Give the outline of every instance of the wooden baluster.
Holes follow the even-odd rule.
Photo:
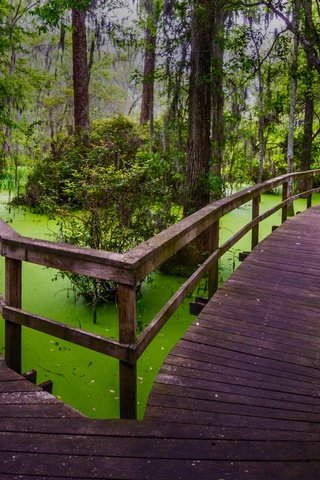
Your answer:
[[[12,307],[21,308],[22,286],[22,261],[10,258],[5,258],[5,304]],[[5,323],[5,358],[7,366],[19,373],[21,373],[21,325],[16,324],[6,320]]]
[[[282,201],[286,200],[288,197],[289,189],[288,182],[287,182],[283,184],[282,197]],[[282,223],[284,223],[287,219],[287,206],[286,204],[283,208],[282,206]]]
[[[308,177],[306,182],[305,183],[307,186],[307,190],[311,190],[313,187],[313,177]],[[307,196],[307,203],[306,207],[307,209],[311,207],[312,205],[312,193],[308,195]]]
[[[252,198],[252,220],[259,216],[260,195],[258,195]],[[253,250],[255,247],[259,242],[259,224],[258,224],[252,228],[251,249]]]
[[[308,195],[307,198],[307,209],[311,207],[312,205],[312,193]]]
[[[126,344],[131,344],[135,343],[136,337],[136,287],[120,284],[119,283],[118,288],[119,327],[119,341]],[[120,418],[127,419],[137,419],[137,378],[136,359],[134,363],[121,361],[119,363],[119,377],[120,399]]]
[[[219,259],[218,258],[209,271],[208,294],[209,300],[217,290],[218,288]],[[208,229],[209,237],[210,253],[214,252],[219,246],[219,219]]]

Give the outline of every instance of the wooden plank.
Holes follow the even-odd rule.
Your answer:
[[[21,261],[7,258],[5,260],[5,301],[7,305],[14,307],[20,308],[22,299],[22,265]],[[8,367],[19,373],[21,373],[21,326],[14,323],[7,319],[5,320],[5,360]]]
[[[127,350],[128,355],[126,359],[119,362],[119,378],[120,400],[120,418],[131,419],[137,419],[137,375],[136,358],[129,358],[131,351]],[[118,290],[119,329],[119,336],[120,342],[134,345],[136,340],[136,287],[129,287],[125,285],[119,285]]]
[[[161,479],[176,478],[177,472],[180,478],[187,480],[193,480],[197,478],[212,480],[217,480],[230,477],[239,480],[256,480],[264,477],[268,479],[279,478],[283,480],[290,480],[294,479],[305,480],[316,479],[320,468],[320,462],[316,461],[305,462],[293,461],[283,462],[271,461],[267,462],[241,461],[210,460],[206,461],[173,459],[165,462],[161,459],[155,459],[148,461],[124,457],[118,459],[112,458],[73,456],[52,456],[46,459],[45,468],[43,454],[18,454],[12,458],[12,453],[3,453],[0,458],[3,473],[7,475],[11,471],[14,465],[18,476],[26,469],[29,475],[38,478],[43,474],[47,478],[47,472],[55,472],[56,478],[72,478],[83,479],[90,478],[103,479],[107,478],[148,479]]]
[[[241,441],[202,439],[175,439],[129,438],[112,437],[108,440],[103,436],[75,436],[71,438],[67,435],[32,434],[18,433],[2,433],[0,437],[0,452],[13,451],[17,453],[30,453],[58,455],[71,456],[85,455],[89,449],[92,457],[109,457],[144,459],[172,459],[187,460],[195,458],[203,461],[212,460],[235,460],[262,461],[267,458],[271,461],[302,461],[307,457],[312,461],[319,460],[319,446],[317,442],[294,442],[272,441]]]
[[[300,381],[308,383],[311,385],[318,384],[318,379],[316,375],[314,377],[310,377],[306,371],[304,375],[303,374],[286,370],[282,370],[264,363],[256,361],[252,362],[252,357],[248,356],[244,359],[243,357],[238,357],[234,354],[226,352],[225,356],[219,355],[220,352],[212,351],[209,353],[199,348],[198,349],[192,348],[193,344],[189,342],[180,342],[179,346],[174,349],[168,359],[169,363],[172,357],[173,358],[193,359],[208,365],[208,368],[216,368],[219,370],[228,372],[228,369],[237,369],[243,375],[253,376],[259,374],[262,376],[272,376],[281,383],[283,378],[290,380]]]
[[[289,190],[289,184],[290,183],[287,182],[283,183],[282,192],[282,199],[283,201],[287,199],[288,198]],[[283,224],[287,219],[287,205],[285,205],[282,209],[282,215],[281,220]]]
[[[182,356],[170,355],[166,361],[166,365],[179,366],[184,368],[206,372],[213,374],[218,381],[217,375],[225,375],[231,378],[233,377],[247,379],[252,379],[263,382],[268,383],[268,385],[273,385],[290,386],[294,388],[300,387],[306,394],[309,391],[314,391],[317,385],[316,383],[307,382],[301,379],[297,380],[283,377],[277,377],[276,375],[272,375],[272,370],[269,371],[269,374],[244,370],[242,370],[240,365],[232,367],[228,367],[225,365],[219,365],[219,362],[215,363],[210,363],[193,358],[187,358]]]
[[[111,356],[118,359],[128,359],[128,348],[130,351],[130,346],[121,344],[117,341],[88,332],[72,327],[69,325],[58,322],[26,312],[20,309],[5,306],[3,309],[3,314],[5,319],[20,326],[23,325],[42,332],[82,346],[86,348]]]
[[[283,301],[275,296],[265,296],[261,291],[259,295],[256,294],[249,296],[242,295],[234,289],[232,295],[224,287],[216,294],[217,308],[220,312],[225,311],[230,307],[230,309],[238,307],[238,311],[244,308],[251,315],[255,312],[259,319],[259,315],[263,316],[268,314],[277,316],[277,317],[281,323],[282,318],[290,323],[291,316],[294,324],[299,317],[298,302],[291,302],[289,298],[286,302],[286,308],[283,310]],[[315,330],[317,327],[315,320],[319,312],[319,308],[304,304],[303,303],[303,308],[306,315],[308,315],[308,323],[301,325],[302,330],[309,331]],[[211,306],[209,305],[205,307],[205,312],[210,310]],[[265,302],[261,301],[265,298]]]
[[[178,428],[179,424],[207,425],[207,424],[219,426],[236,427],[239,429],[247,428],[288,430],[297,431],[307,431],[311,429],[318,432],[320,428],[319,424],[291,419],[266,418],[262,416],[238,415],[235,411],[231,413],[212,411],[212,412],[192,410],[185,408],[180,408],[181,406],[174,407],[171,403],[168,407],[162,406],[155,406],[151,405],[148,409],[147,420],[153,420],[171,422]],[[167,396],[168,399],[173,399],[173,397]]]
[[[179,344],[189,351],[191,356],[195,352],[200,352],[208,356],[208,361],[210,361],[210,356],[212,355],[222,358],[223,360],[230,359],[235,362],[239,362],[239,366],[243,368],[243,364],[249,370],[258,369],[261,371],[268,371],[271,369],[275,369],[275,376],[288,373],[288,375],[299,375],[304,377],[308,377],[312,379],[317,379],[318,369],[312,369],[300,365],[283,362],[279,362],[275,359],[259,356],[246,351],[233,350],[230,348],[224,348],[224,345],[219,344],[212,347],[212,345],[204,343],[199,343],[192,337],[187,338],[188,333],[185,333],[183,340]]]
[[[209,269],[208,288],[208,298],[211,298],[218,288],[219,265],[218,258]],[[210,249],[211,253],[215,252],[219,247],[219,221],[216,221],[209,229],[209,239]]]
[[[184,338],[190,341],[209,346],[213,348],[214,347],[223,348],[229,351],[231,350],[238,352],[255,356],[258,350],[260,358],[272,360],[281,363],[282,366],[292,365],[292,368],[302,366],[310,369],[317,370],[320,361],[312,359],[299,355],[287,353],[282,350],[276,350],[272,348],[266,348],[257,344],[255,345],[249,345],[244,341],[239,338],[239,341],[230,335],[219,335],[219,338],[215,337],[209,337],[188,331],[185,335]]]
[[[259,390],[254,394],[258,395],[260,390],[263,390],[263,395],[269,390],[272,392],[282,394],[283,392],[287,399],[291,393],[296,396],[294,397],[299,399],[303,402],[304,397],[314,398],[319,400],[320,392],[319,388],[314,388],[310,385],[308,389],[303,387],[306,385],[300,386],[298,382],[293,382],[281,383],[271,379],[268,382],[259,380],[253,376],[249,378],[234,375],[220,374],[216,372],[205,371],[200,369],[169,364],[165,363],[161,370],[161,374],[167,374],[173,376],[182,377],[190,379],[190,386],[193,379],[205,380],[208,382],[226,384],[237,386],[248,387]],[[300,395],[302,397],[296,397]]]
[[[20,236],[13,228],[4,221],[0,219],[0,246],[2,241],[5,238],[19,238]]]
[[[241,382],[235,383],[211,380],[183,375],[178,375],[173,372],[163,372],[158,375],[157,382],[161,384],[177,385],[177,386],[181,387],[211,391],[219,395],[219,393],[252,397],[262,397],[266,399],[288,402],[294,402],[302,404],[312,405],[315,409],[319,407],[319,402],[318,398],[301,394],[297,394],[290,392],[280,391],[270,388],[265,384],[265,388],[252,385],[250,386],[241,384]],[[149,407],[146,413],[146,418],[149,418]]]
[[[163,422],[116,420],[94,420],[83,418],[39,418],[35,421],[31,418],[16,418],[1,418],[1,432],[41,433],[74,436],[72,435],[97,436],[104,436],[106,439],[116,437],[124,438],[128,437],[135,438],[151,438],[156,439],[160,438],[169,439],[214,439],[237,440],[250,440],[305,441],[319,442],[320,438],[320,431],[299,431],[272,429],[261,429],[251,428],[241,429],[232,426],[226,427],[222,425],[218,426],[205,425],[201,426],[195,425],[180,424],[178,428],[173,428],[169,422]]]
[[[319,348],[320,339],[314,336],[310,333],[299,332],[299,326],[298,322],[291,330],[290,326],[285,322],[280,325],[272,323],[274,322],[266,323],[262,326],[261,323],[254,322],[255,317],[244,317],[243,313],[239,311],[223,315],[224,312],[214,313],[208,311],[204,311],[198,321],[199,325],[206,328],[211,328],[213,324],[215,329],[232,332],[245,332],[246,335],[257,336],[263,334],[276,343],[293,345],[297,346],[301,346],[301,340],[310,342],[310,346],[311,350]]]
[[[188,329],[190,333],[226,340],[237,342],[256,347],[260,352],[261,348],[275,352],[282,352],[285,344],[286,353],[288,356],[285,361],[289,361],[292,355],[296,362],[295,356],[316,361],[320,345],[320,340],[318,340],[318,347],[312,343],[310,343],[310,347],[307,351],[301,344],[297,344],[293,342],[287,342],[285,338],[281,341],[281,337],[271,336],[271,339],[266,331],[263,335],[261,332],[248,331],[248,330],[244,328],[243,329],[237,328],[236,329],[223,327],[217,328],[216,323],[209,328],[202,325],[192,326]]]
[[[269,417],[273,410],[294,412],[293,415],[297,412],[301,412],[314,414],[315,410],[315,406],[296,402],[291,402],[287,400],[268,399],[263,396],[251,396],[234,393],[229,393],[222,392],[216,393],[212,390],[208,390],[197,388],[187,388],[183,386],[167,384],[157,383],[154,387],[151,394],[149,404],[154,405],[159,402],[159,398],[163,399],[163,395],[167,395],[169,397],[178,397],[184,399],[192,399],[196,402],[206,400],[210,402],[210,406],[218,402],[224,405],[230,406],[230,404],[252,407],[262,407],[269,410]],[[236,434],[238,436],[238,429]]]
[[[312,423],[319,423],[319,413],[307,412],[296,409],[286,409],[283,402],[282,408],[272,408],[268,406],[256,405],[252,403],[248,405],[235,402],[225,401],[220,401],[219,397],[214,399],[210,399],[183,397],[179,395],[169,394],[171,395],[158,393],[150,396],[149,405],[151,409],[155,407],[164,408],[172,408],[186,411],[195,412],[200,417],[205,414],[210,413],[234,415],[267,419],[275,419],[293,421],[297,421]]]
[[[19,239],[13,238],[2,240],[2,255],[9,258],[29,262],[79,274],[86,275],[97,278],[111,280],[131,285],[137,284],[132,270],[132,266],[128,260],[123,261],[123,255],[111,252],[105,252],[93,249],[76,247],[72,245],[20,237]]]
[[[252,220],[256,219],[255,218],[259,217],[259,213],[260,195],[258,195],[252,198]],[[251,249],[253,250],[259,242],[259,224],[257,224],[252,230],[251,243]]]
[[[10,417],[15,418],[19,417],[26,418],[28,417],[33,419],[35,422],[39,418],[48,418],[46,417],[54,418],[77,417],[81,416],[81,414],[75,410],[59,402],[51,404],[50,403],[32,404],[5,404],[1,405],[0,414],[0,418],[8,418]]]
[[[30,392],[34,391],[34,385],[30,382],[21,378],[20,379],[11,381],[5,381],[0,383],[0,393],[9,392]]]
[[[27,392],[26,391],[20,392],[9,392],[5,393],[1,392],[0,399],[0,405],[10,405],[17,404],[21,405],[26,404],[53,403],[58,403],[57,399],[52,395],[46,392],[42,391],[37,391],[31,390]]]

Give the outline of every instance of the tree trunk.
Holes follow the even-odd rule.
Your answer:
[[[297,83],[298,51],[298,39],[296,35],[294,35],[293,40],[293,49],[291,67],[291,78],[290,101],[289,123],[288,130],[287,155],[287,173],[293,173],[294,148],[294,130],[296,102],[298,82]],[[292,21],[293,25],[297,26],[298,20],[298,14],[299,0],[295,0],[293,7]],[[292,195],[292,181],[288,181],[288,196]],[[293,207],[292,203],[288,205],[288,212],[291,216],[294,214]]]
[[[147,26],[145,34],[145,40],[146,44],[145,46],[144,63],[143,84],[142,99],[140,117],[140,125],[144,125],[145,123],[150,122],[150,131],[153,132],[154,110],[154,80],[155,72],[156,50],[156,24],[151,26]]]
[[[72,9],[72,40],[73,62],[73,75],[74,97],[74,127],[76,136],[86,137],[90,125],[89,118],[89,74],[87,58],[86,18],[86,12],[83,10]]]
[[[308,170],[311,168],[312,158],[313,126],[314,106],[313,92],[307,91],[305,95],[304,121],[304,127],[302,147],[301,158],[301,170]]]
[[[215,3],[215,16],[214,35],[215,39],[213,45],[212,74],[212,85],[213,89],[212,96],[212,157],[213,161],[212,168],[213,173],[216,178],[215,187],[211,195],[214,200],[222,197],[222,187],[221,174],[224,155],[225,136],[224,131],[224,116],[223,118],[224,106],[223,77],[223,69],[224,47],[223,43],[224,37],[224,26],[225,18],[224,5],[222,1]]]
[[[213,26],[213,3],[209,0],[195,0],[193,11],[193,16],[191,28],[191,67],[189,93],[189,109],[188,142],[186,181],[186,191],[184,207],[184,215],[186,216],[203,207],[210,202],[209,174],[211,157],[210,129],[211,123],[211,69]]]
[[[262,183],[264,164],[266,148],[265,133],[264,110],[264,93],[263,84],[260,65],[258,71],[258,106],[259,110],[258,127],[259,151],[259,163],[258,172],[257,183]]]
[[[313,78],[313,66],[309,58],[307,56],[306,89],[304,97],[304,127],[301,152],[300,167],[302,171],[311,169],[312,159],[313,128],[314,110]],[[300,180],[298,187],[299,191],[300,192],[306,191],[312,188],[312,177]],[[310,42],[312,38],[312,32],[310,28],[310,22],[307,14],[305,17],[305,36]],[[304,4],[306,9],[311,11],[312,5],[312,0],[305,0]]]

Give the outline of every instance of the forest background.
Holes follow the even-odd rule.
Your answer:
[[[319,134],[320,8],[318,0],[268,1],[207,0],[142,0],[138,1],[90,0],[0,0],[0,174],[5,177],[11,171],[19,194],[14,201],[56,217],[60,226],[57,239],[83,246],[123,252],[185,216],[242,185],[255,183],[282,173],[312,168],[318,165]],[[76,291],[94,305],[113,296],[116,286],[106,282],[71,276]],[[299,189],[307,189],[309,185],[299,185]]]

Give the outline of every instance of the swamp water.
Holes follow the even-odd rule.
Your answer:
[[[119,414],[118,362],[114,359],[78,346],[23,327],[23,372],[35,368],[38,373],[37,383],[50,379],[53,381],[53,392],[56,396],[88,416],[94,418],[117,418]],[[97,324],[93,324],[91,308],[81,300],[75,301],[68,279],[55,278],[57,271],[32,264],[23,263],[23,308],[27,311],[86,330],[113,338],[118,338],[118,320],[116,306],[112,303],[98,307]],[[167,355],[194,319],[188,312],[190,297],[183,304],[160,332],[138,362],[138,417],[142,418],[147,400],[154,378]],[[184,282],[182,278],[164,275],[156,271],[150,279],[142,285],[142,299],[139,303],[138,310],[139,321],[146,325],[180,286]],[[22,235],[35,238],[52,239],[57,226],[56,222],[42,215],[34,214],[25,209],[7,209],[7,192],[2,192],[0,199],[0,217],[7,222]],[[251,219],[251,205],[247,204],[227,215],[221,222],[220,236],[222,243]],[[238,252],[250,249],[250,235],[247,235],[229,252],[222,258],[220,266],[220,276],[225,279],[238,264]],[[279,211],[260,225],[260,238],[270,234],[271,226],[280,224],[280,213]],[[280,201],[279,195],[263,195],[260,208],[262,213]],[[0,258],[0,292],[4,293],[4,259]],[[0,322],[0,352],[4,351],[4,322]],[[295,211],[305,209],[305,200],[298,200],[295,204]],[[193,293],[200,296],[204,294],[201,288]],[[316,195],[313,204],[320,201],[320,197]]]

